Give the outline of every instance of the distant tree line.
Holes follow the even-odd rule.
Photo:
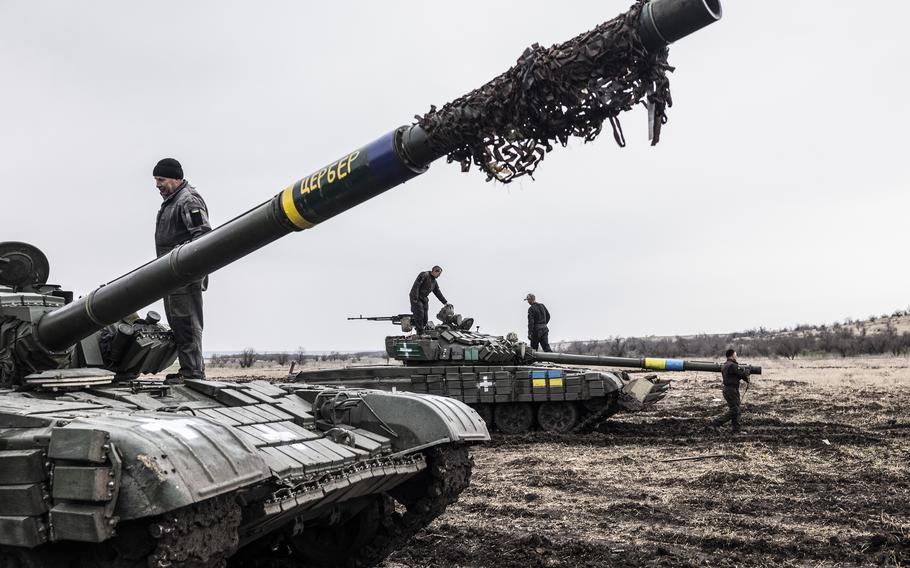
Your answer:
[[[218,367],[238,366],[242,368],[252,367],[256,362],[264,362],[284,366],[293,361],[300,365],[322,361],[342,361],[355,363],[366,357],[385,357],[385,353],[375,352],[341,353],[336,351],[318,354],[305,352],[302,348],[292,352],[285,351],[265,352],[258,352],[251,347],[234,354],[219,354],[210,356],[209,364]]]
[[[898,333],[892,320],[887,316],[870,316],[867,321],[847,319],[844,323],[817,326],[801,325],[779,330],[755,329],[729,334],[705,334],[694,336],[626,338],[618,337],[600,340],[563,342],[558,345],[558,350],[572,353],[626,357],[644,357],[648,356],[680,358],[702,357],[719,358],[727,348],[734,348],[743,357],[784,357],[790,359],[805,356],[831,355],[845,357],[851,356],[891,354],[896,356],[910,354],[910,332]],[[868,324],[877,322],[884,327],[873,332],[868,330]],[[907,311],[897,311],[891,315],[895,317],[908,315]]]

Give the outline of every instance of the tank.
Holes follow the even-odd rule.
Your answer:
[[[36,248],[23,242],[0,242],[0,357],[4,382],[0,391],[0,566],[220,566],[227,558],[267,557],[278,549],[309,566],[373,565],[445,510],[468,485],[472,466],[467,446],[490,439],[483,422],[472,409],[451,399],[423,395],[251,381],[243,384],[194,379],[177,386],[136,376],[164,370],[176,358],[172,334],[153,311],[141,318],[131,313],[60,350],[43,347],[36,331],[47,317],[75,304],[70,293],[47,283],[48,259]]]
[[[428,394],[294,383],[190,381],[174,386],[143,376],[166,368],[174,358],[173,337],[154,312],[138,315],[147,305],[287,235],[309,229],[424,172],[439,157],[475,165],[502,182],[532,171],[552,142],[576,130],[593,140],[607,119],[616,127],[616,115],[640,102],[650,104],[655,143],[669,94],[665,80],[667,44],[720,18],[719,4],[703,0],[659,0],[636,3],[628,12],[558,47],[559,59],[541,57],[549,52],[533,45],[514,68],[474,92],[341,156],[222,226],[80,297],[48,282],[49,262],[36,247],[15,241],[0,245],[0,566],[138,566],[209,567],[247,560],[255,564],[278,552],[308,566],[373,565],[442,513],[468,485],[472,468],[467,447],[490,438],[478,412],[456,399]],[[572,99],[592,106],[598,112],[580,113],[557,102]],[[559,97],[538,96],[554,89],[562,91]],[[548,81],[534,81],[538,73],[548,73]]]
[[[665,397],[671,380],[616,369],[669,372],[678,371],[721,372],[721,365],[715,362],[690,361],[678,359],[610,357],[534,351],[513,332],[503,337],[472,331],[474,320],[455,313],[453,306],[446,306],[437,314],[438,324],[418,333],[385,337],[387,357],[399,361],[400,365],[348,367],[344,369],[304,371],[292,375],[294,379],[304,383],[382,389],[389,391],[424,393],[450,397],[470,405],[482,416],[488,426],[506,434],[521,434],[535,428],[558,433],[587,430],[620,411],[633,412],[647,408]],[[389,321],[400,326],[403,332],[412,332],[411,313],[391,316],[348,318],[358,320]],[[752,374],[761,374],[761,366],[742,365]]]

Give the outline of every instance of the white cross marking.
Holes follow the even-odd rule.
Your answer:
[[[484,392],[489,392],[489,387],[496,385],[489,380],[489,376],[485,375],[482,378],[482,382],[478,382],[476,386],[481,387],[484,389]]]
[[[401,354],[407,356],[414,350],[409,347],[407,343],[404,343],[400,345],[399,349],[401,353]]]

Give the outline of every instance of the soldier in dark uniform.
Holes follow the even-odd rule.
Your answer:
[[[167,254],[179,245],[194,240],[210,230],[207,207],[203,199],[184,178],[183,170],[179,162],[172,158],[164,158],[152,169],[155,182],[163,201],[157,216],[155,236],[156,252],[158,257]],[[164,297],[165,313],[176,342],[180,367],[178,375],[168,375],[167,382],[178,383],[187,378],[205,378],[202,349],[203,313],[202,294],[206,278],[192,283]]]
[[[550,315],[544,304],[537,302],[534,294],[527,294],[525,300],[529,303],[528,316],[528,337],[531,343],[531,348],[536,350],[540,347],[545,352],[552,352],[548,342],[548,334],[549,330],[547,325],[550,320]]]
[[[738,364],[735,350],[729,348],[725,353],[727,361],[722,365],[721,371],[723,382],[723,395],[729,408],[726,413],[716,418],[709,424],[709,428],[716,428],[730,421],[734,433],[744,433],[740,426],[740,418],[741,414],[740,407],[741,402],[739,386],[741,381],[749,382],[749,367],[742,367]]]
[[[436,264],[430,271],[426,271],[419,273],[410,291],[409,297],[411,312],[414,317],[414,324],[418,333],[421,333],[427,325],[428,319],[428,307],[429,303],[428,296],[432,292],[443,305],[448,305],[447,300],[441,292],[438,285],[437,280],[442,273],[442,268]]]

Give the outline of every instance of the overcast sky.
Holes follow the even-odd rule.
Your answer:
[[[723,20],[671,47],[673,107],[658,147],[648,146],[646,112],[642,107],[622,117],[629,145],[620,150],[610,136],[550,153],[533,180],[498,186],[439,161],[428,173],[305,233],[293,234],[214,274],[205,297],[205,349],[380,349],[392,325],[345,321],[348,315],[406,313],[408,289],[417,273],[439,263],[446,269],[439,284],[458,312],[475,317],[482,331],[502,333],[526,328],[525,292],[533,291],[552,313],[551,340],[714,332],[826,322],[892,311],[910,305],[908,136],[906,25],[910,4],[889,0],[869,6],[830,0],[725,1]],[[51,280],[82,295],[153,257],[153,229],[160,200],[150,172],[160,157],[175,156],[208,204],[213,224],[220,224],[275,195],[286,185],[424,112],[475,88],[511,66],[527,45],[559,43],[629,8],[628,0],[457,2],[153,2],[0,0],[0,229],[0,240],[21,240],[40,246],[51,260]]]

